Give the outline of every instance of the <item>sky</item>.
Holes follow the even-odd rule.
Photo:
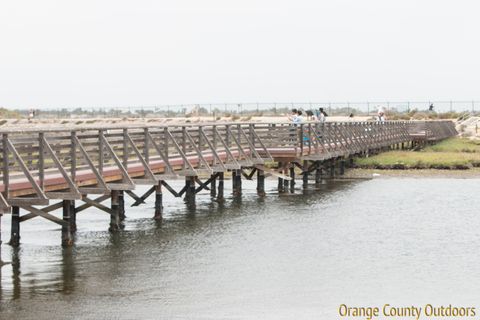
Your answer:
[[[0,8],[0,106],[14,108],[164,105],[169,104],[242,102],[415,100],[480,100],[478,81],[480,74],[480,18],[480,1],[409,0],[394,1],[384,0],[297,0],[293,1],[273,0],[177,0],[173,1],[153,0],[84,0],[80,1],[58,0],[1,0]]]

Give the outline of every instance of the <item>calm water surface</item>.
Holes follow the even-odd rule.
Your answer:
[[[429,303],[479,306],[480,302],[480,179],[443,179],[385,178],[383,179],[327,182],[318,190],[279,195],[275,191],[276,181],[267,181],[268,196],[260,200],[255,193],[255,183],[244,181],[244,193],[241,200],[229,198],[222,204],[212,202],[208,193],[197,195],[196,211],[187,208],[181,200],[165,196],[165,220],[161,223],[153,222],[153,199],[141,207],[127,208],[126,230],[118,234],[108,233],[109,216],[94,209],[79,214],[76,244],[71,250],[60,248],[60,229],[53,223],[37,218],[21,224],[21,249],[13,250],[8,244],[10,216],[4,216],[2,229],[2,260],[13,264],[1,267],[0,298],[0,319],[331,319],[336,318],[338,307],[342,302],[352,306],[394,304],[406,306]]]

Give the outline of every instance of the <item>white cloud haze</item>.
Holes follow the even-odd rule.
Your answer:
[[[134,1],[89,0],[79,1],[54,0],[32,1],[5,1],[0,2],[0,106],[11,107],[115,106],[223,102],[320,101],[336,101],[379,99],[479,99],[478,82],[480,67],[480,42],[477,35],[480,28],[479,1],[388,0],[282,1],[177,0],[173,1],[138,0]]]

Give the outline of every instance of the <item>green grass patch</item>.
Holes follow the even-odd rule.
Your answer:
[[[366,158],[358,158],[355,162],[358,167],[363,168],[388,169],[468,169],[474,167],[480,167],[480,141],[466,139],[464,138],[455,137],[425,148],[419,151],[406,150],[402,151],[391,151],[382,153]]]
[[[426,147],[423,151],[428,152],[432,151],[435,152],[458,152],[465,153],[480,152],[480,140],[471,140],[466,138],[454,137],[456,138],[451,138],[440,142],[434,145]]]
[[[386,169],[423,169],[427,168],[446,169],[467,169],[471,167],[480,166],[480,153],[439,152],[409,151],[390,151],[366,158],[360,158],[356,160],[356,164],[360,167]]]

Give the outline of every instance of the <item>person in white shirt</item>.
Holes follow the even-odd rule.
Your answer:
[[[297,115],[296,118],[292,121],[295,123],[303,123],[303,120],[302,111],[300,110],[297,111]]]
[[[379,107],[378,111],[377,120],[381,122],[384,122],[386,120],[385,115],[385,109],[383,107]]]
[[[297,109],[292,109],[291,113],[288,117],[288,120],[294,122],[292,123],[296,123],[298,115],[297,113],[298,113]]]

